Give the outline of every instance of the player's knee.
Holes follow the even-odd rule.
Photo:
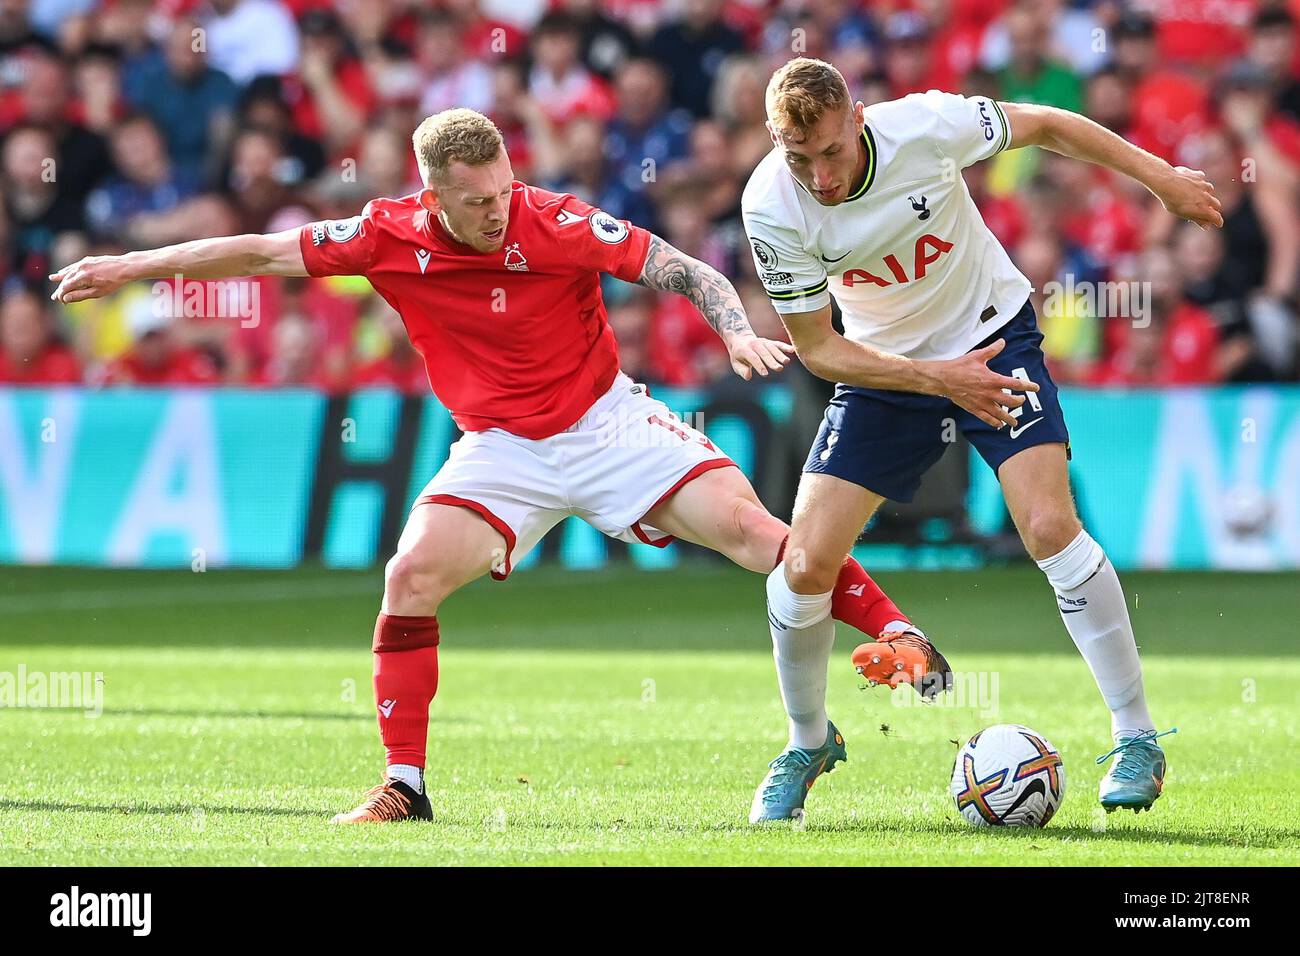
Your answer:
[[[1023,542],[1030,556],[1037,560],[1042,560],[1057,554],[1066,548],[1077,536],[1081,528],[1080,522],[1071,508],[1045,505],[1032,509],[1023,524],[1022,533]]]
[[[433,615],[451,589],[435,563],[412,552],[396,554],[386,565],[384,607],[391,613]]]
[[[743,567],[762,573],[769,571],[775,565],[777,553],[788,532],[787,526],[759,504],[745,498],[737,498],[732,505],[730,536],[733,546],[729,556]]]
[[[792,591],[801,594],[821,594],[833,589],[838,577],[844,559],[844,555],[831,555],[810,551],[792,542],[784,556],[787,583]]]

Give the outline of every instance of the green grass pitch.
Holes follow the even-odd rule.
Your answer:
[[[847,737],[850,761],[814,787],[805,828],[752,829],[744,821],[754,788],[785,739],[758,577],[705,562],[669,572],[525,572],[503,585],[483,580],[450,600],[443,609],[442,685],[432,710],[429,781],[434,823],[337,829],[326,822],[376,781],[382,762],[371,702],[369,641],[380,583],[378,572],[173,572],[0,569],[0,672],[103,672],[103,714],[32,708],[0,710],[0,864],[1083,864],[1294,864],[1300,861],[1297,817],[1300,660],[1294,644],[1297,576],[1128,573],[1124,578],[1145,658],[1149,696],[1158,721],[1181,729],[1165,741],[1171,765],[1165,794],[1150,814],[1103,814],[1096,804],[1097,756],[1109,746],[1107,717],[1092,680],[1059,621],[1050,592],[1032,566],[967,573],[884,573],[882,582],[940,644],[958,672],[984,673],[984,685],[967,677],[961,706],[915,706],[912,691],[862,690],[847,661],[858,634],[840,625],[832,669],[830,712]],[[1025,723],[1045,734],[1064,754],[1068,785],[1063,808],[1045,831],[978,831],[961,822],[946,793],[956,743],[998,721]]]

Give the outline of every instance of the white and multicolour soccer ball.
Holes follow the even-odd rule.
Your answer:
[[[1003,724],[989,727],[973,736],[958,752],[953,770],[950,791],[963,818],[975,826],[1044,827],[1059,808],[1065,793],[1065,772],[1060,754],[1043,735],[1021,725]]]

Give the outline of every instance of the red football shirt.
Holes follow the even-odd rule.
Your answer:
[[[429,384],[463,431],[476,431],[496,427],[533,440],[559,433],[577,421],[612,384],[619,368],[617,349],[600,291],[599,274],[604,271],[628,282],[640,278],[651,234],[574,198],[515,182],[502,249],[483,254],[451,237],[435,216],[423,209],[416,196],[374,200],[354,219],[312,223],[301,228],[300,245],[309,275],[363,275],[402,318],[411,341],[424,360]]]

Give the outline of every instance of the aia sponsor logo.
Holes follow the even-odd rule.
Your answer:
[[[952,250],[954,244],[931,234],[924,234],[916,240],[910,262],[900,260],[899,255],[894,253],[884,256],[882,261],[885,268],[879,271],[888,276],[864,269],[856,268],[846,270],[840,277],[844,286],[851,287],[860,283],[869,283],[883,288],[919,280],[925,278],[931,266]]]

